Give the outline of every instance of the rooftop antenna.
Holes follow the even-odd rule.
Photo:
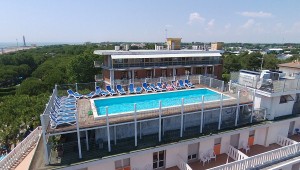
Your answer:
[[[166,28],[165,30],[165,35],[167,40],[168,36],[167,34],[168,30]]]

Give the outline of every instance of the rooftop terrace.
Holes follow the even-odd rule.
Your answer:
[[[87,114],[91,109],[90,103],[88,99],[79,99],[77,105],[77,120],[75,125],[71,126],[61,126],[54,129],[50,128],[49,121],[49,112],[56,95],[63,93],[62,86],[58,86],[54,91],[52,96],[43,115],[41,115],[41,119],[44,131],[43,146],[48,148],[44,154],[45,159],[49,165],[43,168],[62,167],[77,164],[84,161],[91,161],[104,159],[108,157],[126,153],[133,153],[137,151],[146,150],[163,146],[172,143],[179,143],[212,135],[226,131],[258,124],[265,122],[266,110],[262,108],[254,109],[252,104],[253,92],[244,90],[245,91],[236,93],[222,92],[222,93],[231,97],[231,99],[211,102],[200,102],[193,105],[182,105],[177,107],[167,108],[159,108],[147,111],[138,111],[135,113],[111,117],[110,115],[99,120],[95,120],[93,116]],[[212,78],[208,78],[209,82],[201,80],[189,80],[196,85],[196,88],[209,88],[221,92],[222,83],[213,84]],[[68,85],[76,88],[77,92],[80,88],[80,84]],[[98,85],[96,82],[92,84]]]

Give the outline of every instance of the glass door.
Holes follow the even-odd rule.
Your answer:
[[[153,169],[163,168],[165,163],[165,151],[160,151],[158,152],[154,152],[153,155]]]

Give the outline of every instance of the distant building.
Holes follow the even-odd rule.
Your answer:
[[[181,46],[181,38],[167,38],[167,49],[170,50],[180,50]]]
[[[222,50],[223,48],[224,43],[222,42],[213,42],[215,43],[211,43],[211,50]]]
[[[271,53],[275,54],[273,53],[278,54],[284,53],[282,52],[285,51],[281,48],[270,48],[265,51],[269,54],[273,54]]]
[[[184,49],[180,50],[180,39],[169,38],[167,39],[168,45],[167,50],[160,46],[156,45],[155,50],[120,50],[119,46],[115,46],[115,50],[98,50],[94,51],[94,54],[103,55],[104,59],[103,63],[99,63],[95,60],[95,68],[102,68],[103,80],[108,84],[114,84],[114,81],[119,80],[129,80],[149,78],[180,76],[198,74],[205,75],[211,77],[221,78],[222,70],[221,53],[224,52],[219,50],[209,51]]]
[[[289,63],[278,64],[277,66],[278,66],[280,71],[285,72],[288,76],[292,77],[299,74],[300,72],[300,62],[297,60],[294,61]]]
[[[276,57],[277,59],[284,60],[293,56],[294,55],[288,54],[277,54]]]

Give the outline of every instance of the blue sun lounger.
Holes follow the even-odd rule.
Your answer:
[[[67,89],[68,97],[76,97],[74,98],[79,99],[83,97],[84,96],[76,92],[73,92],[70,88],[68,91]]]
[[[117,92],[121,95],[127,94],[126,93],[125,91],[120,84],[117,84],[116,86]]]
[[[107,84],[106,89],[111,96],[118,94],[114,91],[114,88],[113,90],[109,84],[108,86]]]
[[[148,83],[143,83],[142,85],[144,90],[148,93],[148,92],[152,92],[152,89],[146,84]]]
[[[173,88],[179,90],[181,89],[181,87],[176,85],[176,82],[174,81],[171,82]]]
[[[141,87],[137,87],[135,90],[135,91],[137,94],[141,94],[143,90],[143,88]]]
[[[192,83],[188,82],[190,81],[186,79],[185,82],[185,86],[189,87],[190,88],[194,88],[195,87]]]
[[[96,91],[95,92],[99,97],[101,95],[106,97],[107,96],[110,94],[108,92],[103,90],[98,86],[96,86]]]
[[[90,99],[94,97],[99,96],[96,92],[91,92],[88,94],[84,95],[85,98]]]
[[[162,87],[162,84],[159,82],[157,82],[157,86],[163,91],[166,91],[167,89]]]
[[[135,94],[136,92],[134,88],[134,84],[130,83],[132,84],[129,84],[129,86],[128,90],[129,94]]]
[[[54,129],[58,126],[63,125],[72,125],[76,124],[76,119],[75,117],[71,117],[67,119],[58,120],[54,118],[56,117],[51,116],[50,119],[51,119],[50,123],[50,127],[53,129]]]
[[[183,80],[179,80],[179,85],[181,89],[185,89],[186,88],[183,82]]]
[[[161,92],[162,90],[154,85],[155,84],[150,84],[150,86],[152,90],[157,92]]]

